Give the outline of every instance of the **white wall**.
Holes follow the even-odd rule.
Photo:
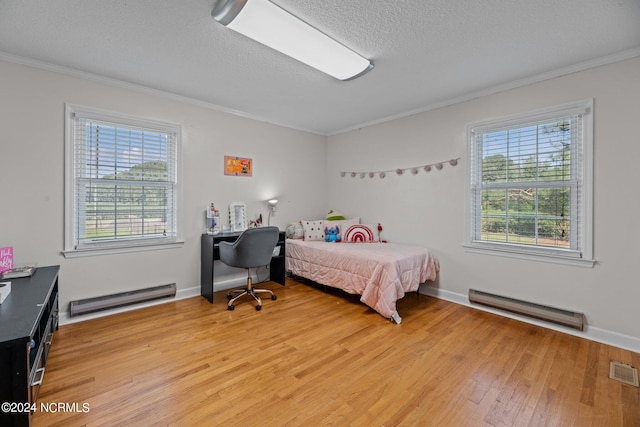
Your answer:
[[[361,215],[364,222],[382,222],[387,240],[429,246],[441,262],[441,272],[434,293],[453,300],[464,301],[468,292],[472,288],[585,313],[589,324],[585,336],[640,352],[640,287],[637,270],[640,239],[639,226],[640,199],[636,194],[639,181],[640,142],[637,129],[640,112],[640,59],[636,58],[484,97],[455,105],[330,137],[328,148],[328,194],[330,207],[344,211],[348,215]],[[463,251],[465,170],[468,165],[465,126],[471,123],[565,103],[586,98],[594,98],[595,187],[594,192],[594,251],[597,264],[593,269],[467,253]],[[449,159],[461,156],[458,167],[445,166],[442,171],[421,172],[417,175],[388,173],[385,179],[340,177],[339,171],[372,171],[411,167]]]
[[[206,206],[213,201],[220,208],[223,223],[228,224],[227,205],[233,201],[245,201],[252,219],[262,212],[266,222],[266,200],[277,195],[280,202],[271,223],[284,228],[287,223],[302,217],[320,217],[326,210],[326,190],[316,183],[326,181],[326,138],[244,118],[154,95],[148,91],[134,90],[7,62],[0,61],[0,122],[3,128],[0,143],[0,185],[2,197],[0,203],[0,247],[13,246],[16,263],[37,262],[39,266],[60,264],[60,310],[68,310],[68,301],[175,282],[181,295],[200,294],[200,236],[205,227],[204,214]],[[64,224],[64,102],[113,111],[182,125],[184,240],[183,248],[69,259],[62,257]],[[223,174],[223,155],[234,155],[253,158],[254,177],[228,177]],[[234,275],[243,281],[246,273],[236,271]]]

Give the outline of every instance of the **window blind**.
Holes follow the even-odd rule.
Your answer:
[[[561,251],[565,255],[580,256],[581,243],[580,239],[582,190],[582,133],[582,112],[571,112],[542,119],[490,126],[472,130],[471,171],[472,222],[471,226],[473,241],[500,244],[513,244]]]
[[[165,130],[118,124],[83,116],[76,113],[73,117],[74,224],[76,249],[101,243],[140,244],[141,240],[152,239],[175,240],[177,227],[176,218],[177,156],[176,133]]]

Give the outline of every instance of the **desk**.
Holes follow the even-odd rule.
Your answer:
[[[214,283],[214,261],[220,259],[219,254],[219,242],[223,241],[230,242],[234,242],[240,236],[241,232],[232,232],[230,233],[222,233],[214,235],[204,234],[201,237],[201,295],[207,299],[210,303],[213,303]],[[285,285],[285,251],[286,237],[284,231],[280,231],[278,241],[276,246],[280,246],[280,250],[279,255],[272,257],[270,264],[270,280]]]

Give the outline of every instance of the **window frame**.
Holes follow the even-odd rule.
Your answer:
[[[485,254],[586,267],[593,267],[595,263],[593,253],[593,98],[583,100],[471,124],[467,126],[467,151],[470,159],[466,171],[465,194],[465,234],[463,247],[466,252]],[[576,209],[580,220],[576,230],[578,246],[574,251],[562,248],[502,242],[493,242],[475,239],[474,233],[480,220],[481,210],[474,206],[474,171],[481,170],[482,161],[473,137],[478,132],[484,133],[503,128],[522,126],[538,121],[557,119],[578,113],[582,115],[581,138],[579,142],[581,155],[575,163],[572,156],[571,167],[579,168],[579,177],[580,195]],[[572,223],[570,230],[576,228]]]
[[[181,126],[177,124],[162,122],[95,108],[65,103],[65,209],[64,216],[65,226],[63,255],[67,258],[140,251],[176,248],[183,246],[182,231],[182,201],[181,134]],[[76,116],[97,121],[111,123],[116,127],[133,128],[140,130],[162,133],[170,133],[175,135],[175,170],[170,172],[175,177],[174,194],[174,214],[175,229],[165,237],[157,237],[122,239],[116,239],[92,242],[88,244],[79,244],[76,231],[76,208],[78,204],[76,199],[75,140],[75,120]]]

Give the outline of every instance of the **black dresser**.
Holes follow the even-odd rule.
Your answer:
[[[0,426],[29,426],[34,412],[39,409],[36,405],[39,389],[44,377],[46,362],[52,342],[54,333],[58,328],[58,278],[59,266],[38,267],[32,277],[6,280],[11,282],[11,292],[0,306],[0,403],[3,407],[0,411]]]

